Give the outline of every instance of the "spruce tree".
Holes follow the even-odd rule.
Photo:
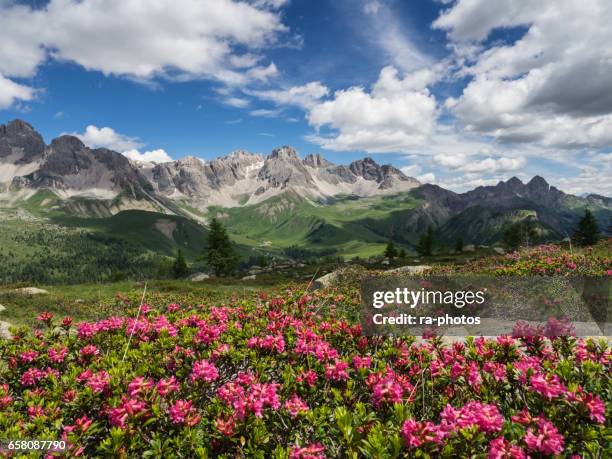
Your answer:
[[[213,270],[216,276],[229,275],[234,270],[238,260],[226,230],[220,222],[214,217],[209,224],[207,259],[209,265]]]
[[[516,250],[522,245],[528,246],[536,239],[538,235],[535,228],[535,221],[531,219],[527,219],[511,224],[505,231],[502,240],[509,250]]]
[[[384,252],[385,257],[390,259],[391,260],[397,256],[397,252],[395,247],[392,241],[389,241]]]
[[[598,224],[592,212],[587,208],[584,215],[579,222],[573,234],[573,239],[576,244],[580,246],[587,246],[594,245],[598,240],[600,236],[600,232]]]
[[[519,248],[521,244],[522,240],[520,224],[515,223],[511,225],[504,231],[503,238],[503,242],[506,247],[511,250],[515,250]]]
[[[427,229],[421,236],[417,245],[417,252],[422,256],[431,256],[433,252],[434,238],[434,232],[433,228],[430,224]]]
[[[186,276],[188,272],[188,268],[184,257],[181,249],[179,249],[175,260],[173,264],[172,271],[174,278],[181,278]]]
[[[460,253],[463,251],[464,246],[464,242],[462,238],[460,238],[462,237],[458,238],[455,244],[455,252]]]
[[[402,247],[399,252],[398,256],[400,259],[404,259],[406,258],[407,254],[404,248]]]

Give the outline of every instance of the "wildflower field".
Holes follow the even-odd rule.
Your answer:
[[[242,290],[204,301],[191,294],[147,296],[138,316],[139,296],[116,296],[125,313],[82,323],[55,313],[40,312],[36,329],[20,329],[10,341],[0,341],[0,439],[66,440],[68,450],[59,454],[68,457],[242,457],[307,459],[330,457],[450,457],[515,458],[566,457],[603,458],[612,456],[611,379],[612,354],[608,341],[568,337],[527,337],[469,338],[464,342],[449,343],[438,337],[416,338],[363,337],[357,318],[360,302],[357,279],[324,290],[307,291],[307,283],[287,285],[255,292]],[[610,275],[609,244],[593,253],[569,255],[558,248],[545,247],[461,269],[539,272],[544,275],[575,270]],[[4,456],[19,455],[4,449]]]

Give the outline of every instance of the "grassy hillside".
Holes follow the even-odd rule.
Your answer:
[[[73,283],[89,281],[107,281],[124,277],[141,278],[158,275],[160,270],[167,264],[167,258],[122,238],[103,233],[89,231],[85,229],[65,227],[45,221],[0,220],[0,284],[19,282]]]
[[[293,246],[305,247],[322,253],[333,251],[347,259],[356,256],[365,257],[381,254],[389,237],[385,233],[385,225],[366,224],[373,222],[383,222],[394,214],[414,208],[419,202],[411,193],[404,193],[366,198],[357,198],[353,196],[341,196],[324,204],[305,199],[291,193],[285,193],[255,205],[228,209],[211,207],[208,215],[217,217],[226,225],[234,239],[241,244],[265,248],[274,253]]]

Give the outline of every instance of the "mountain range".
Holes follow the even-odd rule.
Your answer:
[[[116,220],[141,211],[152,213],[143,221],[152,222],[158,235],[180,245],[189,244],[179,237],[181,221],[204,223],[213,216],[222,219],[238,244],[251,250],[282,252],[297,246],[310,250],[347,256],[377,254],[389,238],[411,251],[421,233],[431,224],[439,242],[450,246],[460,237],[467,243],[496,244],[509,224],[525,219],[534,220],[542,240],[557,240],[569,234],[586,208],[593,210],[603,230],[608,231],[612,214],[612,199],[597,195],[580,197],[562,192],[537,175],[526,184],[515,177],[492,186],[482,186],[465,193],[456,193],[432,184],[423,184],[390,165],[379,165],[369,157],[344,165],[333,164],[319,154],[311,154],[301,159],[293,148],[286,146],[275,149],[267,156],[241,151],[208,161],[193,157],[158,164],[135,162],[117,152],[103,148],[88,148],[78,137],[63,135],[46,145],[41,135],[27,122],[16,120],[0,126],[0,200],[5,207],[21,208],[40,218],[82,227],[105,226],[100,222]],[[139,219],[131,219],[135,226]]]

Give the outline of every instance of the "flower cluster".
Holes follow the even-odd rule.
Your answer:
[[[425,339],[362,336],[354,314],[361,305],[356,287],[329,288],[306,294],[300,287],[293,285],[277,291],[227,295],[203,305],[200,298],[170,293],[165,303],[146,305],[137,321],[135,311],[127,311],[126,316],[79,323],[41,313],[39,332],[22,332],[0,346],[0,437],[64,439],[69,444],[68,456],[103,457],[251,457],[323,458],[328,457],[488,457],[492,459],[563,456],[606,457],[609,445],[612,352],[607,342],[550,334],[468,339],[464,342],[448,343],[435,335]],[[553,249],[542,249],[541,254],[556,260]]]

